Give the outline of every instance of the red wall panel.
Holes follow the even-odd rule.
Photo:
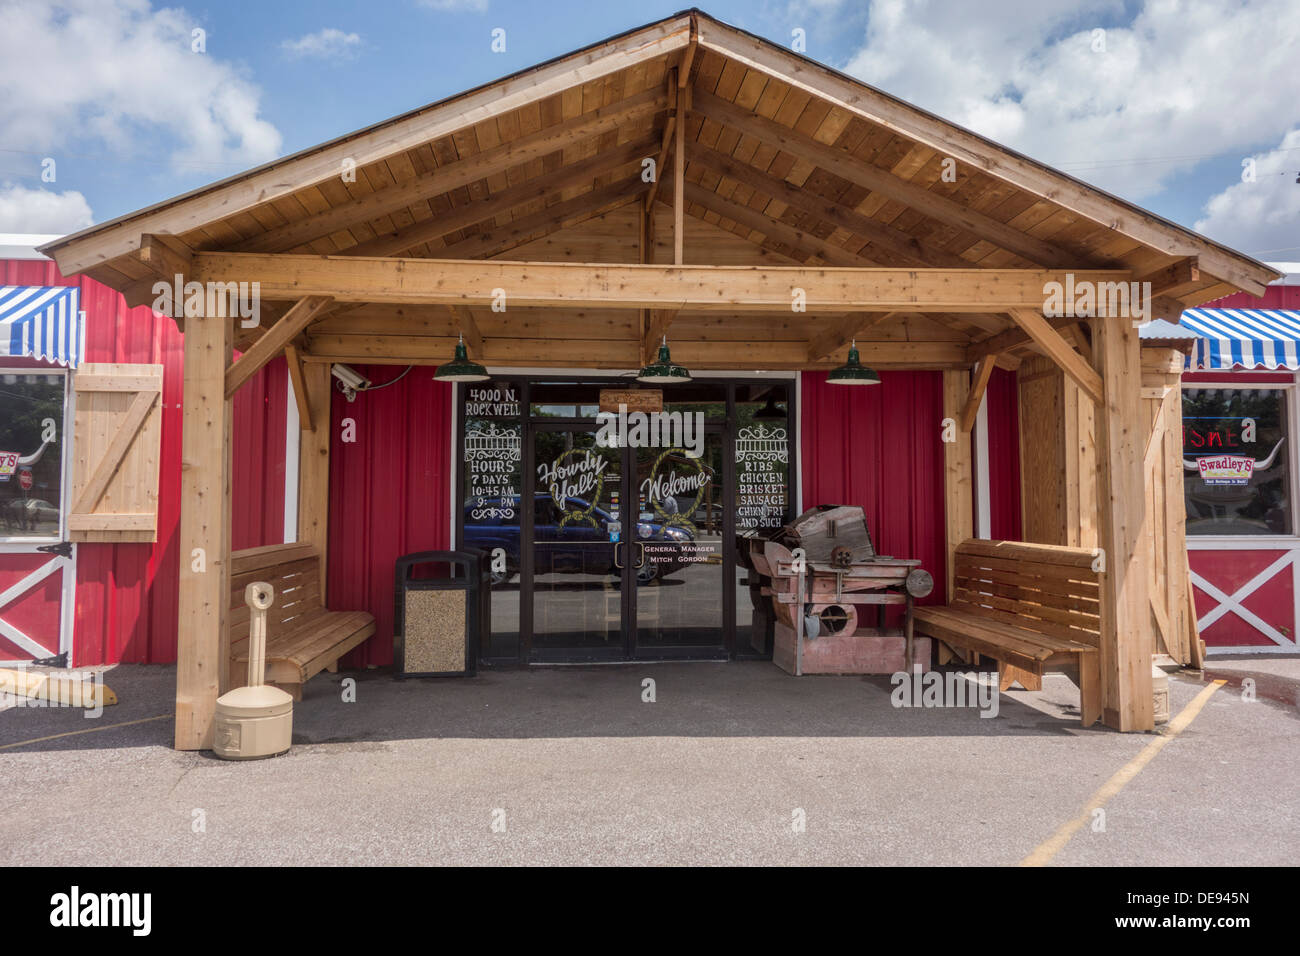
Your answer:
[[[376,616],[377,634],[343,660],[344,666],[385,665],[392,662],[393,568],[398,556],[418,551],[450,548],[450,489],[453,476],[450,461],[451,386],[434,380],[432,368],[418,366],[393,386],[360,395],[350,404],[336,390],[332,410],[328,607],[340,610],[365,609]],[[393,380],[401,371],[391,366],[359,367],[358,371],[378,384]],[[354,423],[354,441],[343,440],[348,419]]]
[[[944,545],[945,538],[942,441],[942,375],[935,371],[886,371],[879,386],[855,387],[827,385],[825,372],[802,373],[801,438],[803,479],[802,498],[805,508],[828,503],[862,506],[878,553],[921,560],[921,566],[935,576],[935,591],[924,603],[945,602]]]
[[[986,390],[990,500],[990,536],[996,540],[1020,541],[1022,532],[1020,488],[1019,423],[1018,419],[1019,407],[1018,387],[1015,372],[995,368]]]
[[[63,278],[53,262],[42,260],[0,260],[0,284],[11,285],[78,286],[81,308],[86,314],[86,362],[143,363],[164,365],[158,513],[158,541],[154,544],[79,544],[77,551],[77,581],[73,663],[79,665],[170,662],[175,659],[178,600],[178,542],[181,455],[183,339],[171,319],[156,315],[147,307],[128,308],[120,294],[88,277]],[[282,541],[283,513],[285,370],[281,362],[262,371],[236,395],[232,435],[234,468],[232,537],[238,548]]]

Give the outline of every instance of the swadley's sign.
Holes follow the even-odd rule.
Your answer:
[[[1251,480],[1255,463],[1254,459],[1248,456],[1224,455],[1199,458],[1197,462],[1200,476],[1207,485],[1245,485]]]
[[[0,481],[7,481],[15,472],[19,461],[20,455],[16,452],[0,451]]]

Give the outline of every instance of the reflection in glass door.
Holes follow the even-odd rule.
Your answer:
[[[582,649],[594,657],[624,657],[623,625],[626,601],[621,585],[625,549],[622,531],[622,512],[624,472],[621,449],[597,446],[595,427],[537,425],[532,439],[534,487],[531,529],[533,614],[532,619],[532,646],[534,651]]]
[[[635,600],[635,656],[667,656],[672,648],[691,649],[697,656],[704,647],[724,651],[723,571],[724,567],[723,436],[720,428],[704,433],[703,454],[693,455],[684,447],[650,447],[634,449],[638,514],[635,544],[628,550],[638,581]]]

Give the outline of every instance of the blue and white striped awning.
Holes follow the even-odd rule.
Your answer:
[[[1179,324],[1198,335],[1193,354],[1189,358],[1188,367],[1192,369],[1228,369],[1235,368],[1300,369],[1300,311],[1288,310],[1232,308],[1195,308],[1184,310]]]
[[[71,368],[78,368],[84,354],[85,327],[79,308],[79,289],[75,287],[0,286],[0,356],[23,356],[52,361]]]

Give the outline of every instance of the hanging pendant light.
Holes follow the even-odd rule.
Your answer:
[[[642,368],[636,377],[637,381],[650,384],[671,384],[682,383],[691,381],[691,375],[687,369],[672,363],[665,336],[660,346],[657,361]]]
[[[467,355],[467,351],[461,333],[456,347],[453,361],[439,366],[433,375],[436,380],[451,382],[478,382],[491,379],[484,366],[470,361]]]
[[[870,385],[879,384],[880,380],[879,375],[872,369],[861,364],[854,339],[850,347],[846,364],[835,369],[830,373],[827,380],[828,384],[847,385]]]
[[[760,421],[766,421],[785,420],[787,416],[787,410],[776,404],[775,394],[769,394],[764,406],[753,415],[753,420]]]

